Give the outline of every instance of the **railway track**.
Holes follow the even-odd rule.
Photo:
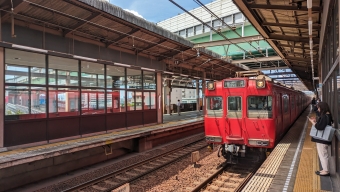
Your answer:
[[[189,155],[193,152],[201,149],[207,146],[205,140],[201,140],[192,144],[174,150],[165,154],[160,155],[125,168],[111,174],[102,176],[87,182],[80,185],[75,186],[63,191],[80,191],[84,192],[91,191],[91,192],[98,191],[102,192],[105,191],[110,191],[126,183],[129,183],[165,166],[180,160],[185,157]]]
[[[250,155],[249,157],[239,160],[238,164],[233,165],[224,163],[219,168],[208,173],[209,177],[205,178],[201,178],[196,187],[191,192],[197,192],[201,191],[205,192],[216,191],[228,192],[241,191],[260,166],[264,159],[260,159],[257,155]]]

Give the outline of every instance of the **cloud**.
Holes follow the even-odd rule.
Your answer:
[[[136,16],[137,16],[144,19],[145,18],[136,11],[127,9],[124,9],[124,10],[129,12],[135,15]]]

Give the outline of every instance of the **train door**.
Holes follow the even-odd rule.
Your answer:
[[[283,124],[283,120],[282,105],[282,95],[280,94],[274,94],[277,95],[276,98],[276,126],[277,136],[281,137],[284,132]]]
[[[234,139],[241,138],[242,138],[243,115],[242,110],[243,106],[242,102],[243,98],[243,93],[233,93],[229,95],[229,92],[226,96],[227,101],[226,104],[227,104],[226,109],[227,109],[226,116],[227,134],[231,138],[226,138],[230,140]]]

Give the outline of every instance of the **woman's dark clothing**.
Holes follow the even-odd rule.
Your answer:
[[[313,98],[311,104],[314,105],[316,104],[316,100],[314,99]]]
[[[314,125],[317,130],[324,130],[327,125],[330,125],[331,127],[332,122],[333,122],[331,114],[323,114],[325,115],[321,115],[318,119],[315,125]],[[329,145],[332,143],[330,142],[321,140],[317,139],[316,139],[312,137],[312,142],[320,143]]]

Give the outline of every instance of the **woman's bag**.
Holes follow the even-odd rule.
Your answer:
[[[320,130],[316,129],[314,125],[313,125],[310,132],[310,136],[316,139],[326,141],[331,142],[334,134],[335,130],[332,126],[327,125],[324,130]]]

